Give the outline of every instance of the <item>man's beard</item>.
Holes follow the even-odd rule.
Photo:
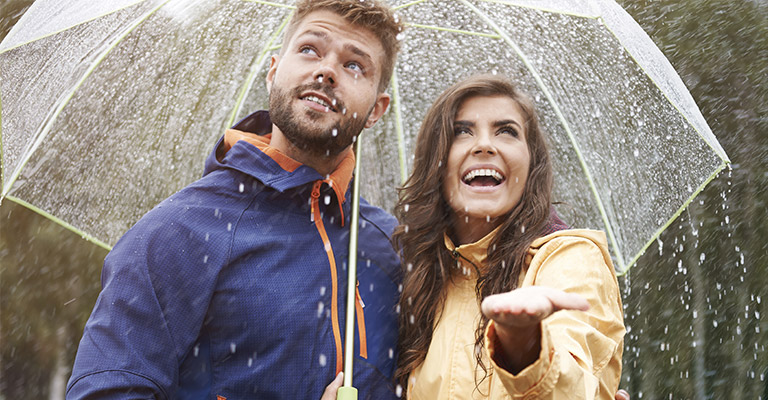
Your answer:
[[[312,121],[318,121],[322,115],[320,112],[311,111],[307,112],[299,111],[311,121],[304,121],[292,108],[293,101],[306,91],[314,91],[322,93],[330,99],[336,99],[331,89],[318,81],[295,88],[289,91],[273,85],[270,95],[270,119],[276,125],[291,144],[304,151],[323,156],[333,156],[337,155],[350,146],[354,141],[356,136],[361,132],[372,109],[364,116],[359,115],[351,116],[342,114],[340,121],[329,127],[322,127]],[[344,104],[337,100],[333,107],[337,110],[345,110]]]

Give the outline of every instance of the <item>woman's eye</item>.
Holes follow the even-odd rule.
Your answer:
[[[512,128],[503,128],[499,130],[499,134],[501,134],[510,135],[514,137],[518,137],[518,131]]]
[[[472,131],[467,128],[455,128],[454,133],[455,136],[466,135],[472,135]]]

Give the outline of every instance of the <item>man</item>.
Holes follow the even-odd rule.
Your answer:
[[[317,399],[342,368],[346,273],[348,247],[350,184],[354,163],[352,144],[363,128],[373,126],[388,108],[390,98],[385,92],[399,46],[396,37],[402,28],[388,8],[372,0],[301,0],[286,31],[280,56],[273,56],[266,80],[270,98],[270,112],[256,112],[227,132],[207,161],[204,177],[161,203],[123,236],[106,259],[102,275],[103,289],[85,328],[67,390],[67,398],[270,398]],[[354,379],[360,398],[395,398],[392,379],[397,336],[395,306],[398,295],[398,260],[387,238],[397,222],[384,212],[363,202],[361,212]]]

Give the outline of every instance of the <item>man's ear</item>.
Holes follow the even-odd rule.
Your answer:
[[[386,111],[390,103],[391,99],[390,95],[382,92],[378,94],[377,99],[372,111],[369,115],[364,128],[369,128],[375,125],[375,124],[383,115]]]
[[[268,72],[266,76],[266,82],[268,93],[270,93],[273,80],[276,73],[277,67],[279,63],[279,55],[272,55],[271,57],[270,64]]]

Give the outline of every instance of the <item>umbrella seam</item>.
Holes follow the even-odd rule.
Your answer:
[[[508,45],[515,51],[527,68],[551,105],[567,134],[569,138],[586,178],[595,199],[608,235],[614,250],[614,253],[620,266],[620,270],[625,270],[625,265],[621,249],[619,247],[601,198],[589,169],[587,166],[582,154],[568,123],[562,113],[558,104],[554,99],[539,73],[533,66],[523,52],[509,36],[494,22],[484,13],[466,0],[459,0],[467,6],[497,32]]]
[[[398,152],[400,167],[401,184],[404,184],[407,179],[407,172],[405,146],[404,132],[402,119],[400,97],[398,80],[396,71],[394,71],[391,80],[392,94],[394,101],[395,123],[395,128],[397,136],[398,146]]]
[[[25,201],[14,196],[5,196],[5,198],[27,208],[56,223],[76,234],[80,236],[84,239],[101,247],[108,251],[112,251],[112,246],[81,230],[48,212]]]
[[[224,128],[226,129],[232,126],[236,117],[240,113],[242,105],[254,82],[258,73],[265,62],[267,53],[271,50],[272,44],[283,31],[283,30],[293,15],[293,12],[290,12],[270,38],[263,48],[255,64],[257,67],[252,68],[245,83],[241,88],[231,114]]]
[[[6,49],[0,50],[0,54],[10,51],[17,48],[31,43],[37,41],[59,34],[72,29],[79,26],[93,21],[118,12],[135,6],[147,0],[139,0],[134,3],[117,9],[94,17],[84,21],[75,24],[50,33],[30,39],[24,42],[14,46]]]
[[[718,168],[717,170],[710,175],[708,179],[703,182],[689,197],[684,203],[668,220],[664,225],[659,228],[642,248],[637,253],[626,266],[626,268],[619,273],[618,276],[623,276],[629,271],[655,240],[659,238],[662,232],[666,230],[682,213],[685,210],[689,207],[693,200],[695,198],[730,164],[724,161]]]

